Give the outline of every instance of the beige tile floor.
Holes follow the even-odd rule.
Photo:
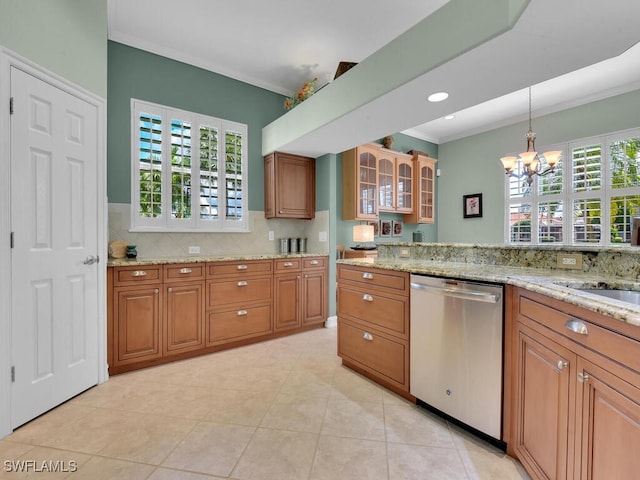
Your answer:
[[[342,366],[336,354],[336,329],[317,330],[118,376],[86,392],[20,428],[0,442],[0,479],[36,478],[187,480],[222,478],[249,480],[432,479],[436,480],[529,479],[519,464],[499,451]],[[76,464],[76,472],[37,473],[8,471],[20,460],[32,460],[40,471],[50,465],[69,470]]]

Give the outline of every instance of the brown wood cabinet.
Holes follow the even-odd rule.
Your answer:
[[[264,157],[264,168],[265,218],[280,218],[313,219],[315,215],[315,159],[281,152],[274,152]]]
[[[404,223],[423,223],[425,224],[434,223],[435,217],[435,179],[436,175],[435,164],[437,160],[429,157],[425,154],[418,152],[413,155],[413,163],[414,193],[412,198],[413,204],[412,210],[404,216]]]
[[[518,457],[533,479],[584,479],[635,478],[640,467],[640,413],[640,328],[567,303],[514,287],[507,286],[506,347],[505,398],[506,439],[509,453]]]
[[[271,333],[272,329],[272,298],[273,260],[255,260],[249,261],[213,262],[208,265],[207,278],[207,289],[208,295],[206,325],[206,346],[221,345],[228,342],[243,340]]]
[[[377,167],[380,150],[379,146],[371,145],[363,145],[342,153],[343,208],[342,213],[342,220],[374,220],[378,218],[378,203],[377,199],[378,191]]]
[[[164,308],[163,351],[164,355],[200,349],[204,346],[205,266],[202,262],[197,264],[177,265],[164,265]]]
[[[413,206],[413,165],[411,156],[385,149],[379,149],[377,164],[378,186],[378,212],[411,213]]]
[[[327,266],[325,257],[313,257],[309,258],[275,260],[274,293],[274,303],[275,331],[284,330],[322,323],[326,319],[327,297]]]
[[[401,395],[413,399],[409,393],[409,273],[342,264],[338,264],[338,353],[344,365],[356,370]]]
[[[277,337],[321,326],[327,317],[327,256],[301,256],[282,259],[266,259],[242,261],[220,261],[158,265],[108,267],[107,272],[107,340],[109,371],[111,375]]]
[[[162,266],[150,266],[148,267],[123,267],[116,269],[113,281],[113,313],[112,317],[113,325],[113,366],[118,367],[138,362],[156,359],[162,357]]]

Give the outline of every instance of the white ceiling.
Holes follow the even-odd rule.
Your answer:
[[[527,85],[533,83],[533,117],[640,88],[640,31],[636,23],[640,15],[640,0],[532,0],[511,34],[517,41],[499,37],[435,70],[431,77],[436,78],[463,66],[468,75],[447,75],[452,90],[463,89],[465,94],[428,112],[417,107],[411,88],[400,90],[368,107],[366,115],[375,118],[371,109],[380,108],[388,120],[385,132],[401,131],[437,143],[441,143],[526,119],[528,106]],[[306,0],[237,0],[230,1],[186,0],[178,3],[167,0],[108,0],[110,39],[203,68],[285,95],[290,95],[311,78],[317,77],[319,87],[331,80],[340,61],[360,62],[445,4],[449,0],[394,0],[392,8],[387,0],[324,0],[313,2]],[[443,115],[455,114],[454,120],[443,120]],[[415,123],[393,122],[401,117]],[[523,50],[523,35],[530,48]],[[314,151],[312,147],[305,146],[302,150]],[[486,81],[493,74],[495,82]]]

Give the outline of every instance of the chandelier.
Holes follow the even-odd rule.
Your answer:
[[[529,87],[529,129],[526,135],[527,143],[527,150],[519,154],[519,156],[507,156],[500,159],[505,169],[506,175],[518,178],[526,177],[527,185],[532,185],[534,175],[543,176],[552,173],[560,159],[562,151],[549,151],[541,153],[546,163],[545,167],[542,166],[541,160],[535,148],[535,134],[532,130],[531,123],[531,87]],[[522,165],[522,170],[519,174],[515,172],[519,161]]]

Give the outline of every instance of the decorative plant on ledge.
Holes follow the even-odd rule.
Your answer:
[[[288,110],[301,103],[308,98],[314,94],[317,78],[313,78],[302,86],[295,95],[286,99],[284,103],[284,109]]]

